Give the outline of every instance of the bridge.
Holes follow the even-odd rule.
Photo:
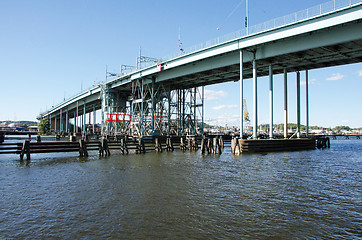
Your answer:
[[[87,123],[95,131],[96,111],[101,110],[102,134],[111,134],[118,133],[136,136],[179,134],[196,134],[203,130],[204,114],[204,86],[232,81],[240,81],[240,128],[243,132],[243,79],[253,79],[253,110],[252,123],[254,140],[258,135],[258,103],[257,98],[258,77],[269,76],[269,100],[270,112],[270,129],[273,129],[273,75],[284,73],[284,133],[287,138],[288,108],[287,73],[295,72],[297,84],[296,94],[297,102],[297,137],[300,137],[300,93],[300,71],[306,71],[306,122],[309,127],[308,70],[327,67],[362,62],[362,0],[334,0],[326,3],[229,34],[188,49],[184,49],[176,54],[163,59],[155,59],[139,55],[136,68],[122,65],[119,74],[111,74],[106,71],[106,81],[60,103],[49,110],[40,114],[40,118],[48,118],[52,129],[56,132],[85,132]],[[273,138],[273,131],[270,131],[270,138]]]

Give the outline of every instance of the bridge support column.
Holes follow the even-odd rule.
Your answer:
[[[60,132],[63,131],[63,111],[64,110],[60,109],[59,124],[59,130]]]
[[[79,103],[77,100],[77,105],[76,110],[75,119],[74,123],[75,121],[74,128],[75,126],[74,132],[77,133],[78,133],[78,121],[79,107]]]
[[[152,135],[171,134],[172,131],[176,131],[180,136],[186,133],[191,134],[196,134],[198,129],[198,121],[202,120],[201,114],[203,114],[203,88],[176,89],[171,91],[171,87],[170,86],[158,83],[153,78],[151,82],[149,79],[139,79],[132,82],[132,99],[131,107],[132,129],[132,134],[141,136],[148,135]]]
[[[300,124],[301,126],[300,121],[300,73],[301,72],[297,71],[297,131],[296,129],[297,133],[297,138],[300,138],[301,135]]]
[[[269,66],[269,92],[270,110],[270,121],[269,134],[269,138],[272,139],[273,137],[273,71],[271,63]]]
[[[65,127],[65,131],[68,132],[69,132],[69,114],[67,109],[66,114]]]
[[[134,117],[132,114],[135,108],[132,104],[136,102],[135,94],[133,94],[134,82],[132,82],[132,102],[128,108],[127,105],[127,100],[130,93],[126,91],[120,91],[116,89],[112,89],[106,84],[101,85],[101,94],[100,92],[101,100],[101,116],[102,128],[101,132],[103,136],[112,134],[116,135],[117,132],[121,132],[123,134],[130,134],[130,130],[133,128],[132,124],[134,121]],[[95,105],[93,105],[93,127],[95,132],[96,115],[95,110]],[[142,97],[136,100],[138,101],[142,101]],[[131,120],[128,118],[132,116]]]
[[[309,137],[309,88],[308,84],[309,84],[308,70],[306,70],[306,137]]]
[[[107,92],[106,85],[104,84],[100,86],[101,90],[101,97],[102,101],[101,106],[101,132],[102,136],[108,135],[108,128],[106,125],[106,112],[108,112],[107,101]]]
[[[50,114],[48,119],[49,123],[49,127],[51,133],[52,127],[52,118]]]
[[[91,120],[91,112],[89,112],[88,115],[88,129],[89,129],[92,121]]]
[[[95,104],[93,104],[93,127],[92,125],[93,129],[92,127],[93,130],[93,134],[95,134],[95,129],[96,119],[96,115]]]
[[[288,136],[288,106],[287,97],[288,93],[287,84],[287,70],[288,69],[284,68],[284,138],[287,138]]]
[[[192,120],[193,129],[193,133],[191,133],[195,135],[197,134],[197,130],[196,113],[196,88],[194,88],[190,91],[192,91],[190,98],[191,98],[190,100],[191,104],[190,109],[191,116],[190,117]]]
[[[201,94],[201,101],[202,107],[201,105],[202,109],[201,119],[202,123],[202,130],[201,134],[204,135],[204,86],[202,86],[201,89],[202,93]]]
[[[244,118],[243,105],[243,52],[244,51],[240,50],[240,138],[244,137],[243,136],[243,122]]]
[[[83,111],[83,133],[87,132],[86,131],[86,103],[84,100]]]
[[[254,116],[253,123],[253,139],[257,139],[258,133],[258,129],[257,131],[258,124],[257,103],[257,71],[256,60],[254,59],[252,63],[253,65],[253,101],[254,105],[253,107],[254,113],[253,111]]]
[[[54,127],[54,131],[55,133],[58,132],[57,123],[57,116],[55,116],[54,119],[54,124],[55,122]]]

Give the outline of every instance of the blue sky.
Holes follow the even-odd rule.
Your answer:
[[[0,4],[0,80],[1,84],[0,105],[0,120],[35,120],[38,114],[63,100],[99,82],[104,80],[106,64],[111,72],[119,72],[120,64],[135,65],[140,45],[144,56],[159,58],[178,51],[178,32],[181,27],[181,40],[185,48],[243,28],[245,13],[245,0],[202,1],[172,1],[168,0],[150,1],[141,0],[137,1],[106,0],[102,1],[69,0],[59,1],[34,0],[30,1],[2,0]],[[310,124],[328,127],[340,125],[348,125],[352,127],[362,127],[362,63],[309,71],[310,87]],[[239,83],[228,83],[206,87],[207,99],[205,106],[206,121],[222,125],[237,125],[239,116]],[[265,0],[249,0],[249,10],[250,26],[325,2],[317,0],[294,1],[286,0],[269,1]],[[259,77],[259,123],[267,123],[269,118],[268,101],[268,79]],[[281,123],[283,119],[282,76],[276,75],[274,84],[275,94],[274,123]],[[295,73],[289,73],[289,122],[295,122]],[[252,113],[251,80],[246,80],[245,85],[245,96],[249,112]],[[305,100],[304,85],[302,85],[302,124],[305,124],[304,104]]]

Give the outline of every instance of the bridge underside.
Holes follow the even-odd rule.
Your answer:
[[[292,52],[280,55],[257,59],[257,73],[258,77],[267,76],[269,75],[269,66],[273,65],[273,74],[279,74],[283,73],[285,68],[289,72],[294,72],[298,71],[316,69],[362,62],[362,39],[350,41],[336,44],[317,47],[300,51]],[[227,66],[223,66],[204,71],[181,76],[166,80],[167,84],[169,84],[175,89],[186,88],[216,84],[220,83],[240,80],[240,71],[239,52],[235,52],[228,55],[229,61],[234,63]],[[258,50],[262,51],[264,46],[260,46],[252,49],[248,49],[244,50],[249,57],[247,61],[243,65],[243,73],[244,79],[249,79],[253,77],[252,55],[255,50],[258,57]],[[214,61],[222,60],[226,56],[219,56],[214,57]],[[200,61],[199,63],[193,63],[193,65],[204,64]],[[294,41],[289,39],[288,41]]]
[[[362,21],[358,20],[341,26],[337,26],[322,30],[311,32],[296,36],[281,39],[277,41],[265,43],[241,49],[244,53],[243,75],[244,79],[253,78],[253,70],[252,61],[255,59],[257,63],[257,76],[265,76],[269,75],[269,66],[272,65],[274,74],[278,74],[283,73],[285,68],[289,72],[293,72],[342,65],[362,62],[362,30]],[[156,81],[169,85],[174,89],[187,88],[240,80],[240,67],[239,50],[230,52],[190,63],[165,73],[166,77],[160,76]]]

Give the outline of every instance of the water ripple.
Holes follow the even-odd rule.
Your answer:
[[[0,161],[0,238],[41,239],[47,238],[86,239],[112,238],[121,239],[261,239],[362,239],[362,177],[362,141],[349,141],[333,140],[331,149],[311,151],[258,154],[247,154],[240,156],[233,156],[228,149],[220,156],[202,156],[198,153],[186,152],[122,156],[118,155],[99,159],[96,155],[84,160],[72,155],[61,158],[57,155],[44,156],[25,166],[14,160]]]

